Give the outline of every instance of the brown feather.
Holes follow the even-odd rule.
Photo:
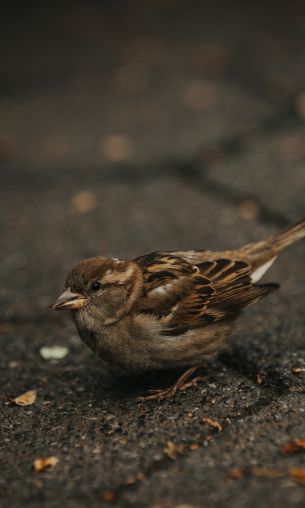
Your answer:
[[[165,334],[178,334],[217,321],[234,318],[247,306],[265,296],[275,286],[258,286],[251,283],[251,266],[244,261],[225,258],[204,262],[194,265],[173,254],[157,252],[136,259],[143,271],[144,289],[140,307],[134,310],[147,314],[152,314],[160,318]]]

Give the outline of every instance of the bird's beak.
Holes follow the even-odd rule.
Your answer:
[[[54,311],[55,310],[63,310],[78,309],[87,305],[89,299],[80,294],[73,292],[72,292],[70,288],[66,288],[63,292],[59,297],[52,307]]]

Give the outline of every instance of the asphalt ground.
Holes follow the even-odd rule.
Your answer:
[[[80,259],[98,254],[127,258],[158,249],[231,248],[262,238],[305,215],[305,13],[300,2],[252,5],[241,2],[146,2],[128,1],[114,4],[97,2],[24,5],[18,12],[9,4],[4,6],[1,22],[0,121],[0,238],[1,380],[0,501],[2,507],[150,507],[154,508],[189,507],[304,507],[305,497],[305,452],[284,454],[280,447],[294,439],[305,439],[304,240],[288,249],[271,269],[265,280],[281,283],[281,289],[246,311],[236,325],[226,352],[204,369],[205,382],[167,401],[138,404],[134,399],[149,389],[169,385],[180,372],[151,373],[145,376],[123,379],[112,377],[104,364],[81,342],[68,315],[47,309],[61,291],[66,273]],[[43,359],[41,347],[66,346],[69,354],[57,362]],[[30,390],[38,391],[35,403],[24,408],[7,400]],[[60,460],[52,469],[35,473],[34,459],[52,456]],[[221,424],[218,429],[207,423],[206,417]]]

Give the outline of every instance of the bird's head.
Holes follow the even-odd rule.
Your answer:
[[[70,272],[67,277],[64,290],[53,306],[53,310],[71,310],[75,312],[81,311],[87,313],[94,318],[98,319],[101,324],[108,325],[116,322],[129,312],[142,291],[143,282],[141,269],[135,262],[101,257],[99,256],[82,261],[74,268]]]

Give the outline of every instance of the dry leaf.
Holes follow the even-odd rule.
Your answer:
[[[145,477],[143,473],[138,473],[137,475],[133,476],[128,476],[126,481],[125,484],[126,485],[128,486],[133,485],[138,482],[141,481],[145,481]]]
[[[259,374],[257,374],[256,377],[255,381],[257,385],[259,385],[263,384],[266,380],[266,376]]]
[[[252,220],[258,217],[259,213],[259,208],[257,204],[254,201],[250,200],[244,200],[239,204],[238,208],[239,214],[240,212],[241,217],[247,220]]]
[[[56,346],[52,346],[48,347],[47,346],[41,347],[39,351],[41,356],[46,360],[53,360],[55,361],[63,359],[69,352],[69,351],[68,347],[55,345]]]
[[[13,399],[9,399],[9,403],[10,402],[13,404],[20,406],[27,406],[31,405],[36,401],[36,397],[37,393],[35,390],[30,390],[32,391],[28,391],[21,395]]]
[[[13,328],[11,324],[9,323],[7,323],[3,322],[5,323],[0,323],[0,333],[7,333],[11,332]]]
[[[282,477],[286,474],[282,472],[282,471],[264,468],[253,466],[249,472],[255,476],[267,478],[271,478],[269,479]]]
[[[134,152],[134,147],[130,138],[124,135],[116,134],[105,137],[102,141],[101,144],[101,151],[106,160],[114,162],[124,161],[129,159]]]
[[[184,450],[184,447],[180,445],[177,445],[170,441],[168,441],[165,446],[164,451],[165,455],[167,455],[170,459],[174,460],[178,457],[176,456],[183,454]]]
[[[304,372],[305,369],[303,368],[297,367],[293,367],[292,366],[291,371],[294,375],[299,375]]]
[[[286,455],[300,451],[305,450],[305,439],[296,439],[286,443],[281,446],[281,452]]]
[[[214,435],[212,434],[207,434],[204,438],[205,441],[210,441],[214,440]]]
[[[114,491],[110,490],[103,491],[101,496],[103,501],[107,502],[112,503],[116,500],[116,493]]]
[[[299,482],[303,484],[305,484],[305,469],[301,468],[290,468],[289,471],[289,475],[294,479]]]
[[[215,420],[210,418],[211,417],[204,417],[202,421],[203,421],[203,423],[217,430],[218,431],[222,431],[222,427],[220,423],[219,422]]]
[[[51,457],[43,458],[39,458],[34,461],[34,468],[36,472],[39,472],[44,471],[44,470],[53,468],[59,461],[59,459],[53,456],[49,456]]]
[[[75,211],[79,213],[86,213],[92,210],[96,207],[97,201],[95,196],[92,192],[88,191],[83,191],[74,195],[71,200],[72,205]]]
[[[227,473],[227,477],[231,479],[237,480],[242,478],[244,475],[244,471],[241,469],[236,469],[232,470]]]
[[[190,450],[193,451],[199,449],[200,447],[199,443],[193,443],[191,444],[190,445]]]

